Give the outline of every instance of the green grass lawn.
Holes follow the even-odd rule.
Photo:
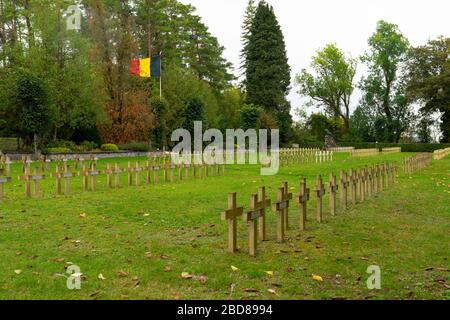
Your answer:
[[[250,194],[256,192],[258,187],[266,186],[268,195],[274,200],[281,182],[288,181],[293,193],[298,194],[300,177],[305,175],[311,188],[317,174],[322,174],[328,180],[328,173],[389,160],[401,161],[408,153],[351,159],[345,154],[338,155],[333,163],[300,165],[280,169],[278,176],[262,177],[257,166],[228,166],[226,176],[149,185],[108,190],[105,176],[98,177],[98,192],[82,193],[81,177],[72,180],[72,196],[54,196],[54,180],[48,178],[42,182],[42,196],[38,199],[24,200],[22,182],[16,181],[21,167],[14,166],[13,182],[5,186],[5,202],[0,204],[0,299],[338,299],[450,299],[450,158],[435,162],[424,170],[411,176],[405,176],[399,168],[398,184],[373,198],[344,212],[339,208],[337,217],[329,216],[327,195],[324,201],[324,224],[315,223],[315,199],[309,201],[307,231],[297,232],[298,222],[297,204],[292,203],[290,213],[291,228],[287,233],[287,242],[279,245],[275,240],[276,214],[268,211],[267,227],[270,240],[259,245],[257,258],[247,256],[247,229],[240,220],[238,227],[239,254],[227,253],[227,223],[220,220],[220,214],[227,206],[227,192],[238,192],[238,204],[248,209]],[[83,275],[82,290],[67,290],[65,268],[71,263],[79,266]],[[380,265],[382,290],[368,290],[366,286],[366,268],[371,265]],[[182,279],[183,272],[194,275],[193,279]],[[313,280],[312,274],[322,276],[323,282]],[[99,162],[100,169],[104,168],[107,160]],[[117,160],[124,166],[128,159]],[[240,269],[233,272],[231,265]],[[123,186],[127,178],[123,175]]]

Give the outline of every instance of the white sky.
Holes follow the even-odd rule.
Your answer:
[[[273,6],[285,37],[288,55],[293,77],[303,68],[309,68],[310,60],[317,50],[329,43],[336,43],[338,47],[354,57],[358,57],[367,50],[367,40],[375,30],[377,21],[382,19],[398,25],[401,31],[409,40],[413,46],[423,44],[429,39],[441,35],[450,36],[450,1],[446,0],[306,0],[265,0]],[[211,32],[225,48],[225,57],[236,67],[235,74],[238,74],[239,58],[241,47],[241,28],[247,0],[180,0],[181,2],[191,4],[197,8],[196,14],[202,17],[203,22],[209,27]],[[293,83],[293,88],[289,98],[292,103],[293,110],[303,104]],[[360,64],[357,80],[361,78],[363,68]],[[353,104],[358,103],[359,95],[355,94]]]

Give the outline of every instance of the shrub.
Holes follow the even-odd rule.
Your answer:
[[[47,149],[47,153],[68,153],[72,152],[72,150],[68,148],[61,147],[57,147],[55,148],[49,148]]]
[[[94,142],[89,141],[85,141],[80,144],[80,150],[84,152],[88,151],[92,151],[96,149],[97,148],[97,144]]]
[[[101,149],[102,151],[111,152],[119,151],[119,149],[117,145],[113,144],[103,144],[101,147]]]
[[[120,146],[120,150],[132,151],[139,152],[149,152],[150,150],[149,143],[145,142],[130,142],[132,143],[122,144]]]
[[[60,148],[64,148],[72,150],[77,150],[77,146],[74,142],[65,140],[55,140],[50,142],[46,145],[47,150],[48,149]]]
[[[433,152],[436,150],[442,149],[450,147],[450,144],[441,144],[435,143],[437,144],[415,143],[385,143],[363,142],[358,143],[354,142],[342,143],[338,143],[338,145],[344,147],[348,146],[352,146],[358,149],[365,149],[376,148],[383,149],[381,148],[401,147],[403,152]]]

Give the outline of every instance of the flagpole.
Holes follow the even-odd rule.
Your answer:
[[[160,52],[160,99],[162,99],[162,52]]]

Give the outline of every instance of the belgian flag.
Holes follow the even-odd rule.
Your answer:
[[[148,78],[153,77],[161,77],[161,56],[155,56],[151,58],[142,59],[138,60],[130,60],[130,74],[136,76]]]

